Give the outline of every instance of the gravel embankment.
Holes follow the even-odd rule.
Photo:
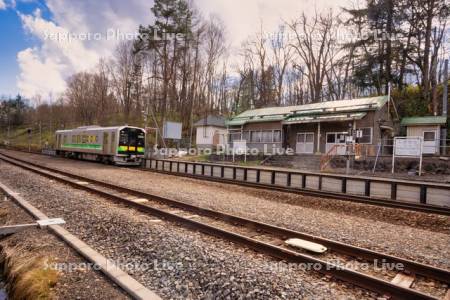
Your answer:
[[[82,191],[77,190],[5,163],[0,161],[0,177],[3,183],[13,188],[33,204],[51,217],[62,217],[67,221],[66,228],[104,255],[113,260],[122,264],[132,276],[164,298],[181,299],[305,299],[363,299],[376,297],[372,293],[331,280],[316,273],[293,268],[283,268],[279,262],[268,257],[213,237],[188,230],[164,221],[156,221],[151,217]]]
[[[56,285],[52,287],[51,292],[52,299],[89,299],[106,300],[115,299],[119,300],[124,299],[131,299],[128,295],[99,272],[87,267],[87,262],[72,249],[46,230],[36,229],[28,229],[0,240],[0,247],[7,252],[13,252],[28,259],[44,257],[48,259],[49,268],[57,268],[59,275],[57,279]],[[3,201],[3,194],[0,193],[0,225],[8,225],[32,223],[34,221],[24,210],[20,208],[12,201]],[[11,267],[20,268],[18,264]]]
[[[107,166],[90,162],[76,161],[15,152],[8,152],[22,158],[32,158],[37,162],[65,170],[69,170],[74,173],[160,195],[208,208],[215,209],[317,235],[411,259],[445,268],[450,268],[450,217],[441,216],[328,199],[324,199],[287,193],[243,187],[160,174],[144,171]]]

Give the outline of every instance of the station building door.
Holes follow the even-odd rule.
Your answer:
[[[296,149],[296,153],[299,154],[312,154],[314,151],[314,133],[312,132],[302,132],[297,134]]]

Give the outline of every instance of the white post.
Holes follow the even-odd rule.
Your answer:
[[[389,82],[388,84],[388,108],[387,106],[388,112],[388,120],[390,120],[390,113],[391,97],[391,86]]]
[[[393,151],[392,158],[392,168],[391,173],[394,174],[394,170],[395,158],[395,152],[396,142],[396,138],[394,137]]]
[[[420,141],[420,153],[419,168],[419,176],[421,176],[422,170],[422,164],[423,148],[423,139],[421,136]]]
[[[321,123],[319,122],[318,121],[317,137],[317,148],[316,153],[320,153],[320,135]]]

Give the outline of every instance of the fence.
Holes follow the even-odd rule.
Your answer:
[[[280,187],[296,190],[322,191],[334,195],[353,195],[369,198],[396,201],[404,201],[410,203],[427,204],[450,207],[450,184],[444,184],[383,178],[347,175],[328,174],[300,171],[291,171],[252,167],[232,166],[204,163],[171,160],[147,159],[145,167],[154,170],[209,179],[222,179],[234,182],[246,182],[265,186]]]

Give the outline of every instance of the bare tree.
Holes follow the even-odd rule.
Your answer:
[[[286,34],[286,30],[284,26],[280,26],[279,31],[274,34],[270,41],[273,59],[273,63],[276,83],[276,92],[277,98],[276,105],[283,105],[283,98],[285,79],[285,75],[290,62],[293,56],[293,48],[289,46],[289,41]]]
[[[295,40],[290,45],[294,48],[297,55],[301,59],[301,64],[305,66],[304,70],[308,82],[310,97],[311,101],[316,102],[320,101],[322,96],[322,91],[324,80],[332,62],[333,58],[336,53],[333,49],[337,46],[333,28],[336,24],[335,17],[331,11],[330,12],[322,14],[316,12],[314,16],[309,18],[304,14],[298,19],[287,24],[295,36]]]

